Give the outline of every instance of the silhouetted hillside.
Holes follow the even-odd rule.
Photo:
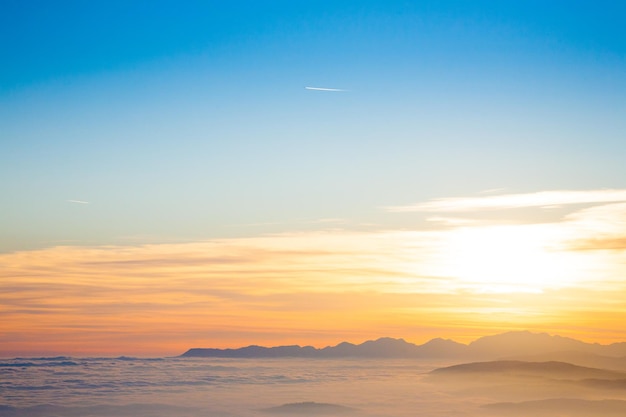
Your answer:
[[[262,411],[268,413],[285,415],[283,414],[294,415],[333,415],[351,413],[357,410],[352,408],[335,404],[311,402],[302,402],[300,403],[294,403],[286,404],[261,410]]]
[[[527,331],[516,331],[490,336],[483,337],[469,344],[469,351],[476,356],[482,356],[488,358],[501,358],[505,355],[511,356],[524,355],[538,355],[559,352],[578,352],[598,355],[613,356],[626,356],[626,343],[617,343],[610,345],[591,344],[570,338],[542,333],[534,333]]]
[[[269,348],[260,346],[253,345],[247,347],[235,349],[193,348],[184,353],[182,357],[214,357],[237,358],[249,358],[247,357],[262,358],[293,357],[314,357],[319,351],[311,346],[299,347],[301,346],[282,346]]]
[[[549,360],[559,360],[558,356],[559,352],[568,352],[568,357],[588,358],[587,362],[592,363],[592,358],[605,357],[604,362],[608,365],[619,357],[626,357],[626,343],[617,343],[610,345],[591,344],[569,338],[525,331],[521,331],[483,337],[467,345],[448,340],[437,338],[421,345],[409,343],[402,339],[382,338],[357,345],[346,342],[320,349],[309,346],[302,347],[297,345],[272,347],[251,346],[235,349],[193,348],[184,353],[181,357],[267,358],[290,357],[313,358],[336,358],[351,357],[384,358],[442,358],[458,360],[491,360],[515,357],[545,357],[550,354]],[[583,365],[588,364],[583,360],[579,361],[571,360]]]
[[[469,363],[440,368],[431,371],[431,375],[446,375],[450,376],[471,375],[489,376],[498,375],[503,375],[508,377],[515,376],[538,376],[556,378],[565,378],[579,380],[591,378],[605,380],[618,380],[626,378],[626,373],[594,368],[585,367],[574,365],[569,363],[552,361],[548,362],[499,361],[492,361],[488,362],[481,362]]]
[[[252,346],[236,349],[193,348],[184,353],[181,357],[214,357],[237,358],[273,358],[282,357],[321,358],[340,358],[351,357],[374,358],[434,358],[463,356],[463,352],[467,351],[467,346],[450,340],[436,339],[420,346],[406,342],[402,339],[382,338],[374,341],[367,341],[358,345],[346,342],[320,349],[309,346],[302,347],[298,346],[282,346],[269,348],[257,346]]]
[[[501,358],[504,360],[516,360],[530,362],[539,362],[560,361],[588,367],[626,371],[626,357],[616,357],[600,355],[594,353],[590,353],[577,351],[553,351],[553,352],[529,354],[523,354],[513,355]]]

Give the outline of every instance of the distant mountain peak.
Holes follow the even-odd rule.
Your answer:
[[[363,343],[374,342],[399,342],[408,343],[402,338],[382,337],[372,341],[367,341]]]
[[[400,338],[400,339],[388,337],[382,337],[375,340],[372,340],[364,342],[360,345],[358,346],[369,345],[378,345],[382,346],[383,345],[391,346],[396,345],[396,346],[405,345],[409,345],[414,346],[416,345],[406,342],[405,340]]]
[[[294,415],[334,415],[340,413],[350,413],[356,411],[354,408],[348,407],[341,405],[327,403],[309,402],[301,402],[299,403],[294,403],[284,404],[280,406],[268,408],[261,410],[267,413]]]
[[[328,346],[320,349],[309,346],[302,347],[298,345],[271,347],[263,347],[254,345],[237,349],[216,349],[194,348],[184,353],[182,357],[230,357],[234,358],[291,357],[324,358],[357,357],[380,358],[438,358],[461,359],[496,359],[548,355],[554,355],[558,352],[577,352],[582,355],[601,355],[613,358],[626,355],[626,343],[618,343],[611,345],[592,344],[566,337],[544,333],[535,333],[524,329],[524,331],[513,331],[482,337],[466,345],[449,339],[435,338],[421,345],[416,345],[401,338],[384,337],[364,342],[358,345],[345,341],[333,346]]]

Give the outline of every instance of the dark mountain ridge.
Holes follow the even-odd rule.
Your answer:
[[[473,362],[436,369],[430,372],[431,375],[441,375],[454,376],[463,375],[476,377],[476,375],[485,376],[491,374],[495,375],[497,374],[509,377],[514,376],[531,376],[535,375],[581,379],[585,379],[622,380],[626,379],[626,373],[609,370],[586,367],[576,365],[569,363],[554,361],[540,362],[508,361]]]
[[[584,362],[585,358],[596,358],[600,356],[607,362],[621,363],[626,355],[626,343],[616,343],[609,345],[602,345],[595,343],[588,343],[573,339],[544,333],[534,333],[527,331],[514,331],[480,338],[467,345],[446,339],[437,338],[421,345],[415,345],[404,340],[385,337],[356,345],[348,342],[343,342],[337,345],[320,348],[309,346],[302,347],[297,345],[272,347],[252,346],[234,349],[198,348],[191,348],[180,357],[262,358],[278,358],[287,357],[310,358],[411,358],[464,359],[489,359],[512,358],[518,356],[534,356],[545,355],[558,356],[559,352],[575,352],[580,361]]]

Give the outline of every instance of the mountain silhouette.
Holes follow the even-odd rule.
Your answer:
[[[502,357],[503,360],[516,360],[528,362],[542,362],[557,361],[566,362],[583,366],[595,368],[612,369],[626,371],[626,357],[615,357],[571,350],[569,351],[556,351],[527,354],[518,354]]]
[[[622,362],[626,354],[626,343],[616,343],[609,345],[586,343],[575,339],[542,333],[534,333],[527,331],[514,331],[480,338],[467,345],[446,339],[437,338],[419,346],[401,339],[385,337],[355,345],[346,341],[337,345],[320,348],[309,346],[302,347],[297,345],[272,347],[252,346],[234,349],[198,348],[191,348],[180,357],[264,358],[298,357],[303,358],[345,358],[349,357],[364,358],[435,358],[461,360],[481,360],[512,359],[518,357],[547,357],[551,360],[558,360],[560,353],[567,352],[568,358],[577,358],[581,360],[571,362],[585,365],[586,360],[590,363],[599,361],[607,365],[613,362]]]
[[[333,415],[351,413],[357,410],[353,409],[353,408],[335,404],[311,402],[303,402],[299,403],[293,403],[285,404],[280,406],[263,409],[261,411],[274,414],[301,415]]]
[[[362,358],[442,358],[462,356],[468,346],[450,340],[436,339],[420,346],[398,339],[385,337],[372,341],[367,341],[359,345],[343,342],[335,346],[330,346],[320,349],[309,346],[300,347],[296,345],[292,346],[264,347],[254,345],[237,349],[191,348],[180,357],[212,357],[235,358],[269,358],[290,357],[313,358],[345,358],[349,357]]]
[[[626,372],[586,367],[558,361],[540,362],[506,361],[489,361],[466,363],[436,369],[426,374],[423,381],[432,384],[438,389],[480,396],[485,395],[495,400],[503,401],[528,401],[554,399],[559,399],[565,394],[577,398],[601,398],[607,396],[622,395],[626,386]],[[498,416],[511,415],[518,413],[529,416],[539,415],[533,412],[531,404],[510,403],[499,406],[494,406],[493,411],[497,411],[498,407],[502,407]],[[542,410],[550,410],[557,402],[535,403],[535,406]],[[552,415],[570,416],[569,405],[564,403],[563,408],[555,407],[561,412]],[[586,416],[595,416],[600,414],[590,413]]]
[[[624,380],[626,377],[626,373],[594,368],[585,367],[563,362],[552,361],[548,362],[499,361],[491,361],[487,362],[482,362],[468,363],[435,369],[429,373],[437,376],[446,375],[444,376],[503,375],[508,377],[517,376],[548,376],[552,378],[564,378],[580,380],[584,379],[613,380]]]

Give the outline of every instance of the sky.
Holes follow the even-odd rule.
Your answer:
[[[253,1],[50,2],[6,0],[0,8],[0,356],[63,354],[178,354],[190,347],[234,347],[252,344],[307,344],[318,346],[390,336],[422,343],[435,336],[465,342],[499,331],[529,329],[605,343],[626,340],[626,163],[626,31],[622,20],[626,7],[621,1]]]

